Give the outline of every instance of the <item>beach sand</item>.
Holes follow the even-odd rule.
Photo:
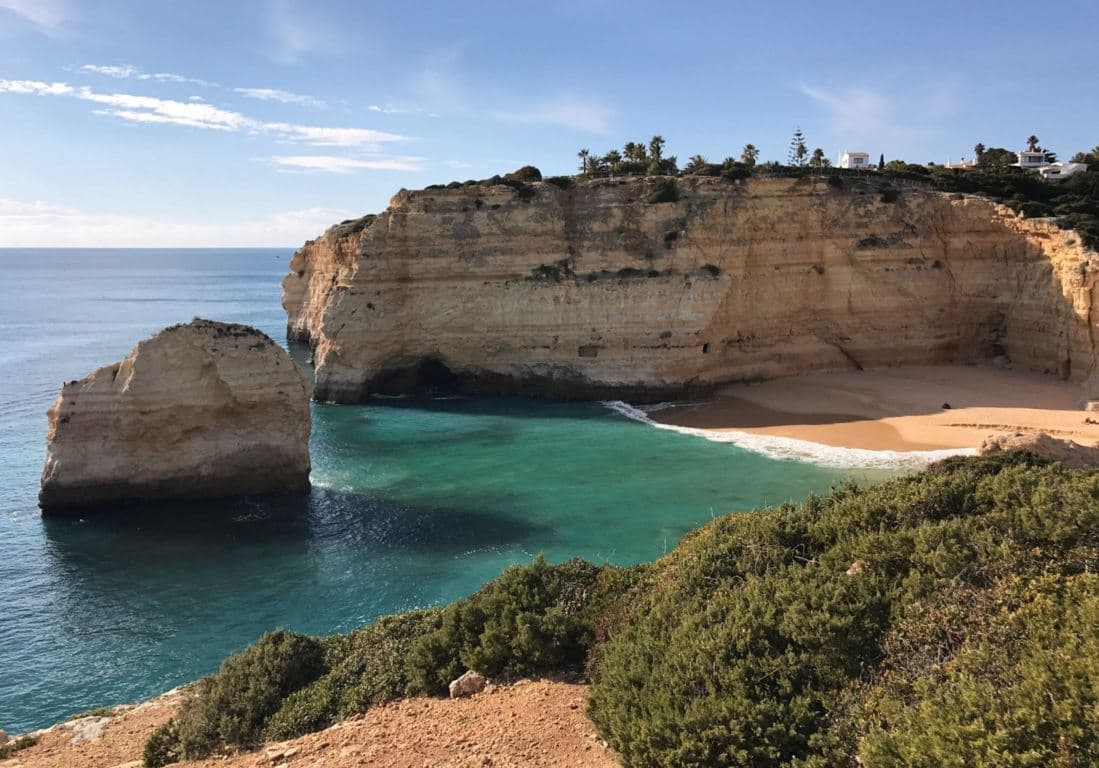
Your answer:
[[[982,366],[916,366],[866,370],[807,374],[757,383],[728,385],[704,401],[674,404],[648,413],[656,423],[722,433],[741,432],[798,439],[835,447],[883,451],[920,451],[975,448],[989,435],[1007,432],[1042,432],[1088,445],[1099,443],[1099,423],[1089,424],[1084,419],[1099,421],[1099,413],[1085,412],[1084,405],[1099,394],[1076,383],[1066,383],[1053,376]]]

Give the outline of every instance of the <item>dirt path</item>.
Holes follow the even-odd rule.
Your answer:
[[[286,742],[271,744],[255,752],[187,764],[199,768],[291,768],[371,766],[377,768],[517,768],[521,766],[616,768],[620,765],[614,752],[603,746],[584,712],[587,686],[574,683],[540,680],[490,688],[483,693],[464,699],[407,699],[380,706],[326,730]],[[102,721],[90,718],[57,726],[42,735],[39,743],[0,763],[0,768],[140,768],[144,740],[157,726],[171,717],[178,704],[178,695],[168,695]],[[74,745],[81,733],[90,738]]]

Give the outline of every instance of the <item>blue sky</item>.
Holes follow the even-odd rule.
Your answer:
[[[970,156],[975,142],[1018,149],[1032,132],[1063,157],[1099,144],[1099,54],[1094,42],[1099,6],[1094,0],[1065,0],[1041,6],[1014,2],[683,2],[539,1],[301,2],[294,0],[81,2],[77,0],[0,0],[0,246],[295,246],[340,219],[383,210],[394,191],[457,179],[482,178],[532,162],[546,174],[571,173],[583,146],[599,152],[660,132],[681,160],[697,152],[716,162],[753,142],[766,159],[783,160],[795,126],[831,157],[848,148],[918,163]]]

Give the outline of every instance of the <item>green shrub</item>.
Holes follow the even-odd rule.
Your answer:
[[[339,239],[362,231],[368,228],[378,217],[374,214],[369,214],[357,219],[351,219],[343,221],[329,230],[330,236],[334,239]]]
[[[573,184],[571,177],[565,176],[552,176],[543,180],[547,183],[553,185],[563,190],[569,189]]]
[[[1094,655],[1099,639],[1099,581],[1092,575],[1099,564],[1099,474],[1070,472],[1027,456],[947,462],[919,475],[863,490],[846,486],[794,506],[724,518],[687,537],[663,562],[623,628],[608,641],[595,668],[590,711],[594,723],[630,766],[851,766],[859,755],[865,765],[1082,766],[1094,757],[1097,690]]]
[[[470,668],[488,676],[520,676],[582,665],[585,660],[587,629],[579,616],[600,569],[589,564],[571,563],[553,568],[540,556],[529,566],[513,566],[471,598],[449,605],[443,614],[441,627],[417,643],[410,656],[410,679],[413,690],[431,694],[444,692],[449,682]]]
[[[508,174],[505,178],[516,181],[529,183],[543,180],[540,170],[536,167],[531,165],[526,165]]]
[[[673,178],[660,178],[655,181],[647,200],[648,203],[653,204],[675,202],[679,200],[679,195],[677,186]]]
[[[866,718],[871,724],[858,752],[864,765],[900,765],[931,768],[940,766],[1077,767],[1092,766],[1099,755],[1099,664],[1099,577],[1090,573],[1062,579],[1046,578],[1022,588],[998,590],[994,596],[1007,604],[1006,610],[990,612],[987,606],[976,617],[957,617],[954,627],[977,624],[967,639],[948,660],[915,677],[902,673],[883,681],[871,694]]]
[[[326,671],[324,646],[315,638],[280,630],[266,634],[254,645],[230,656],[223,662],[217,674],[200,682],[185,700],[175,720],[181,753],[188,758],[202,757],[223,746],[249,747],[261,743],[267,719],[281,707],[285,698],[317,679]]]
[[[443,608],[383,617],[371,624],[348,634],[326,639],[330,661],[329,671],[316,681],[290,695],[267,723],[266,734],[270,739],[283,740],[324,728],[353,714],[365,711],[371,706],[406,695],[409,688],[408,657],[414,645],[427,635],[440,627]]]
[[[174,720],[170,720],[157,728],[146,741],[143,751],[143,765],[147,768],[158,768],[175,763],[183,759],[183,755],[178,734]]]
[[[30,735],[23,735],[8,742],[0,746],[0,760],[6,759],[25,749],[35,746],[38,742],[38,738]]]

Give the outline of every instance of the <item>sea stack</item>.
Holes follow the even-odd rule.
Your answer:
[[[39,498],[44,515],[79,507],[158,499],[215,497],[306,491],[309,486],[310,382],[305,372],[269,337],[250,326],[197,319],[168,328],[139,343],[124,360],[98,369],[85,378],[65,384],[48,414],[47,453]]]

